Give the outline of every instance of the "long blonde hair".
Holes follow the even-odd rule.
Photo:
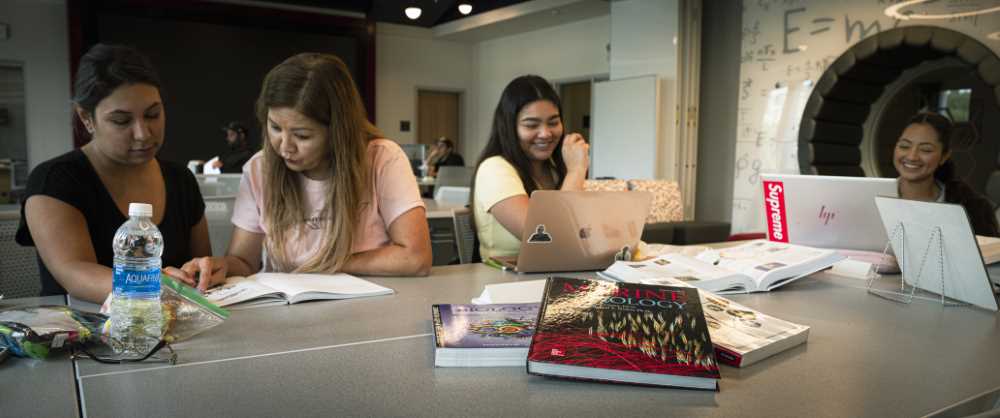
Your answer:
[[[333,272],[342,269],[352,253],[353,241],[358,233],[361,212],[365,205],[371,204],[370,169],[367,148],[370,141],[381,136],[377,128],[369,122],[359,94],[345,64],[333,55],[317,53],[302,53],[289,58],[272,69],[266,76],[256,104],[256,113],[264,135],[263,148],[264,163],[263,214],[268,233],[265,243],[269,257],[277,269],[287,271],[291,265],[286,249],[286,242],[293,230],[301,233],[307,216],[301,190],[301,176],[287,168],[283,160],[268,139],[267,118],[268,110],[274,108],[290,108],[328,127],[329,174],[327,182],[327,192],[321,217],[327,219],[324,237],[320,251],[294,272]]]

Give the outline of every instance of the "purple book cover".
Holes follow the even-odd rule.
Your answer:
[[[525,304],[495,304],[481,305],[459,304],[441,304],[432,306],[436,345],[440,348],[528,348],[534,333],[539,307],[537,303]]]

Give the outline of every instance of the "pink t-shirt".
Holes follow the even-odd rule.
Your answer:
[[[388,232],[389,225],[401,215],[414,208],[425,206],[423,202],[407,156],[395,142],[385,139],[377,139],[369,142],[367,150],[372,171],[372,203],[361,208],[360,224],[353,241],[353,253],[363,252],[388,245],[391,241]],[[321,249],[328,219],[321,219],[321,213],[326,201],[327,183],[310,179],[299,174],[307,213],[312,214],[301,222],[306,226],[286,235],[286,250],[293,269],[305,264]],[[250,232],[267,234],[267,226],[263,217],[264,160],[262,152],[258,152],[245,164],[232,218],[233,225]],[[264,260],[266,270],[275,265],[271,260]]]

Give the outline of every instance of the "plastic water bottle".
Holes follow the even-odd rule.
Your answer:
[[[152,220],[152,205],[143,203],[129,203],[129,218],[117,231],[113,240],[114,262],[113,295],[110,312],[110,343],[117,356],[123,359],[143,358],[160,340],[162,333],[162,315],[160,303],[160,289],[161,257],[163,250],[163,240],[160,232]]]

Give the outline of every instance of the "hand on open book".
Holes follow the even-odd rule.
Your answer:
[[[225,283],[228,271],[228,267],[224,257],[198,257],[184,264],[181,268],[169,267],[162,269],[164,273],[187,284],[192,286],[203,292],[208,289],[214,286]]]

